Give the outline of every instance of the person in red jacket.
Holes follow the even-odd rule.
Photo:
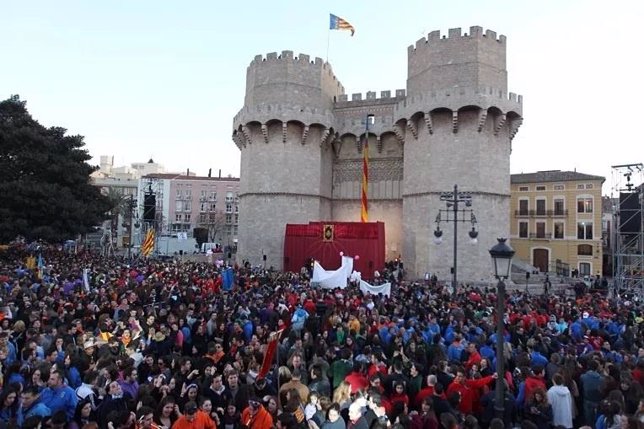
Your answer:
[[[453,381],[449,386],[445,395],[449,398],[454,393],[458,392],[460,395],[459,411],[464,414],[472,414],[476,403],[478,403],[479,397],[479,389],[490,383],[498,377],[496,373],[492,375],[478,379],[466,379],[465,375],[465,371],[463,368],[459,368]]]
[[[427,376],[427,386],[420,390],[416,396],[415,400],[415,404],[416,408],[420,410],[424,399],[427,398],[431,398],[434,394],[435,390],[435,386],[437,382],[437,378],[435,375],[431,374]]]
[[[405,383],[401,381],[396,381],[394,384],[394,390],[388,399],[394,406],[397,402],[401,402],[408,406],[409,406],[409,397],[405,391]]]
[[[547,390],[546,384],[545,382],[543,373],[544,373],[543,367],[537,365],[532,371],[532,373],[526,377],[525,384],[525,395],[524,402],[526,405],[530,397],[531,399],[535,390],[540,389]]]
[[[273,426],[273,420],[271,415],[264,407],[257,397],[252,397],[248,402],[248,407],[244,409],[241,415],[241,422],[247,429],[271,429]]]
[[[479,365],[482,359],[482,358],[477,348],[475,343],[469,343],[468,347],[469,357],[465,364],[465,367],[469,373],[474,365]]]

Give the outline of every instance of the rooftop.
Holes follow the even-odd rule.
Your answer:
[[[538,171],[534,173],[511,174],[511,184],[535,183],[552,182],[574,181],[597,180],[604,182],[605,178],[601,176],[592,175],[581,173],[574,171],[549,170],[547,171]]]
[[[222,177],[216,176],[212,177],[204,176],[191,176],[184,174],[160,173],[154,173],[143,176],[142,179],[162,179],[185,180],[191,180],[214,181],[220,181],[239,182],[240,179],[236,177]]]

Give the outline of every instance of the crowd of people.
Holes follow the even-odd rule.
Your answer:
[[[27,264],[30,248],[16,245],[0,251],[0,364],[1,368],[0,419],[1,428],[110,429],[292,429],[581,428],[644,428],[644,325],[640,297],[584,294],[529,294],[519,289],[508,294],[504,307],[504,374],[496,374],[496,289],[464,286],[453,292],[437,280],[416,282],[390,276],[394,282],[390,296],[363,294],[357,286],[327,291],[309,283],[310,272],[283,273],[242,264],[234,267],[234,286],[224,291],[221,264],[173,260],[106,258],[84,252],[72,254],[51,246],[39,249],[39,267]],[[503,389],[503,404],[495,403],[498,378]]]

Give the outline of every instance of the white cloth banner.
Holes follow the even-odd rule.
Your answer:
[[[391,283],[383,283],[385,284],[375,286],[368,283],[366,281],[360,280],[360,288],[363,294],[369,293],[375,295],[382,294],[389,297],[391,294]]]
[[[343,289],[347,287],[347,280],[353,271],[353,258],[342,256],[342,266],[336,270],[330,271],[324,270],[320,264],[315,260],[314,265],[312,283],[318,283],[323,288],[328,289],[341,288]]]
[[[86,269],[83,269],[83,281],[84,287],[88,293],[89,291],[90,293],[90,288],[88,276],[89,269],[88,268],[84,268]]]

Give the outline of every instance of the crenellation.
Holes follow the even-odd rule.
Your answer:
[[[483,35],[483,28],[480,26],[470,26],[469,35],[469,37],[476,38],[481,38]]]
[[[396,97],[405,97],[406,93],[406,90],[404,89],[398,89],[395,91]]]
[[[310,62],[310,56],[307,54],[300,53],[298,57],[298,58],[300,61],[301,62]]]
[[[458,38],[462,37],[462,30],[459,26],[458,28],[450,28],[448,31],[448,37],[451,39]]]
[[[266,60],[268,61],[273,60],[277,60],[278,58],[277,52],[266,53]]]
[[[281,54],[281,58],[284,59],[292,59],[294,58],[293,51],[289,50],[283,50]]]
[[[404,98],[404,89],[402,96],[398,94],[392,97],[392,90],[387,90],[385,91],[381,91],[379,97],[377,91],[369,91],[365,93],[354,93],[350,96],[346,94],[339,95],[335,103],[336,107],[351,107],[353,102],[357,106],[364,106],[370,103],[374,103],[374,105],[385,104],[393,104],[400,100],[400,98]]]
[[[315,64],[318,65],[323,65],[325,63],[323,59],[319,57],[316,57],[315,60]]]
[[[501,89],[482,86],[475,88],[449,88],[439,91],[430,91],[411,95],[399,100],[394,109],[396,113],[396,118],[407,117],[418,111],[424,111],[441,108],[453,110],[458,110],[464,106],[472,105],[485,109],[495,107],[504,112],[508,112],[513,111],[520,115],[522,114],[522,96],[514,94],[505,94]]]
[[[463,41],[476,39],[479,40],[486,40],[495,41],[504,46],[506,42],[506,36],[502,35],[497,36],[496,32],[488,29],[484,32],[482,27],[478,26],[471,26],[468,33],[463,33],[461,28],[450,28],[447,35],[441,35],[440,30],[436,30],[429,33],[427,36],[417,40],[414,45],[408,45],[408,55],[410,56],[416,53],[420,50],[420,53],[424,53],[426,49],[432,50],[442,42],[447,41],[463,40]]]

